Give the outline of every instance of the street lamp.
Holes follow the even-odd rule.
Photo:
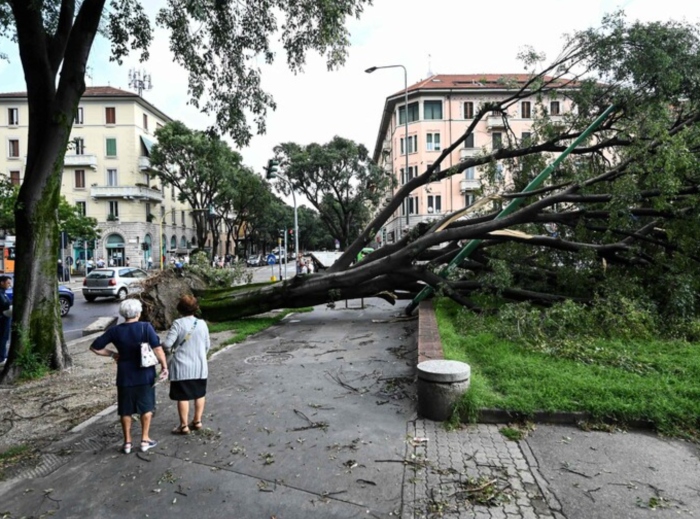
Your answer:
[[[402,68],[404,73],[404,113],[405,117],[404,119],[405,127],[404,148],[405,154],[405,178],[407,178],[409,169],[408,162],[409,164],[408,148],[409,144],[408,129],[408,97],[407,74],[406,66],[400,65],[389,65],[387,66],[374,66],[365,70],[366,73],[370,74],[379,69],[398,68]],[[405,201],[404,205],[406,214],[406,223],[407,229],[410,225],[409,207],[407,201]]]

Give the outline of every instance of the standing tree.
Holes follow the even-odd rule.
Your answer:
[[[215,211],[215,200],[224,187],[233,182],[233,172],[241,167],[241,156],[235,152],[223,141],[210,133],[190,130],[182,122],[176,121],[167,124],[158,129],[155,134],[158,140],[151,152],[151,161],[156,170],[156,174],[164,184],[176,187],[181,201],[186,202],[192,207],[197,242],[201,247],[206,241],[208,232],[212,233],[213,244],[212,251],[216,250],[219,237],[217,230],[222,215]]]
[[[372,210],[377,207],[387,189],[392,186],[393,176],[388,175],[371,162],[366,148],[350,140],[336,136],[329,143],[322,145],[313,143],[304,147],[294,143],[282,143],[274,149],[280,161],[280,165],[290,182],[278,181],[276,187],[287,196],[291,189],[303,194],[319,213],[321,220],[333,237],[340,240],[342,247],[349,245],[358,235],[369,219]]]
[[[59,238],[56,213],[59,202],[63,163],[76,108],[85,89],[85,71],[94,39],[99,31],[112,43],[112,59],[118,62],[132,50],[146,60],[152,36],[152,25],[139,0],[112,0],[107,8],[107,0],[1,0],[0,5],[0,37],[17,45],[26,81],[29,112],[29,130],[26,168],[15,211],[16,231],[23,238],[17,242],[17,287],[14,302],[14,321],[9,358],[1,377],[2,381],[14,380],[22,370],[15,359],[32,357],[52,368],[60,369],[71,365],[63,337],[54,282]],[[260,2],[233,0],[168,1],[158,14],[157,23],[170,30],[170,46],[176,61],[188,71],[191,103],[216,116],[215,128],[231,134],[239,145],[247,144],[252,134],[246,113],[253,116],[258,132],[263,132],[266,110],[275,106],[272,97],[262,90],[257,60],[260,56],[269,64],[275,59],[269,43],[278,32],[291,70],[300,70],[309,51],[315,50],[328,57],[329,68],[343,64],[349,40],[344,24],[348,16],[359,16],[368,0],[341,0],[320,4],[315,0],[269,0],[262,9]]]

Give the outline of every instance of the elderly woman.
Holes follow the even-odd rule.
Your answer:
[[[117,363],[117,375],[118,409],[124,437],[123,452],[128,455],[132,449],[131,424],[133,414],[139,414],[142,432],[140,448],[143,453],[156,446],[158,442],[150,438],[149,433],[151,420],[155,407],[155,393],[156,367],[141,368],[141,343],[148,342],[159,361],[162,369],[160,378],[164,379],[168,373],[166,359],[158,336],[150,323],[139,321],[142,310],[140,301],[133,299],[127,299],[120,304],[119,313],[126,320],[117,326],[110,328],[92,343],[90,350],[101,356],[111,356]],[[105,348],[112,343],[116,348],[116,352]]]
[[[180,424],[173,430],[173,434],[189,434],[192,429],[197,430],[202,429],[202,417],[204,411],[208,372],[207,353],[210,348],[210,340],[208,328],[205,321],[197,319],[194,315],[198,309],[198,303],[195,297],[187,295],[181,298],[177,306],[177,310],[183,317],[174,321],[163,343],[165,350],[172,353],[172,357],[169,361],[170,399],[177,402]],[[194,401],[194,412],[192,422],[188,423],[190,399]]]

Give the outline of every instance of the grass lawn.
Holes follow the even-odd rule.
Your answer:
[[[471,387],[457,408],[462,421],[473,419],[480,408],[496,408],[530,415],[535,411],[585,411],[600,420],[614,420],[622,424],[638,420],[651,421],[661,433],[700,438],[700,345],[683,341],[639,341],[601,340],[594,343],[590,363],[559,357],[553,352],[537,351],[522,344],[499,338],[494,331],[497,321],[486,319],[486,325],[470,333],[468,319],[460,318],[461,308],[446,298],[435,302],[437,320],[446,359],[463,361],[471,366]],[[608,363],[594,360],[603,358],[625,359],[625,362]]]
[[[215,333],[227,331],[235,331],[235,335],[223,343],[218,348],[210,350],[209,355],[222,348],[229,345],[241,342],[248,337],[266,329],[275,324],[291,313],[311,312],[314,309],[309,307],[290,310],[285,310],[271,317],[251,317],[238,320],[212,323],[207,323],[210,333]]]

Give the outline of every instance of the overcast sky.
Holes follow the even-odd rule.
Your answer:
[[[273,66],[263,68],[263,87],[274,96],[278,109],[268,115],[266,135],[254,137],[249,147],[240,150],[246,164],[260,173],[276,144],[289,141],[305,144],[312,142],[324,143],[339,135],[365,144],[371,152],[375,142],[385,97],[404,88],[402,69],[379,70],[372,74],[363,73],[370,66],[401,64],[407,68],[409,85],[436,73],[510,73],[524,70],[515,55],[527,44],[554,59],[561,48],[564,34],[598,25],[604,14],[622,8],[630,19],[700,21],[700,3],[683,0],[527,0],[503,0],[497,3],[448,0],[374,0],[374,5],[367,8],[361,19],[348,22],[353,41],[347,62],[339,71],[327,72],[324,60],[315,55],[310,55],[304,73],[295,76],[286,69],[285,57],[279,53]],[[180,119],[193,128],[207,128],[211,120],[187,104],[186,73],[174,63],[168,49],[167,33],[157,29],[149,63],[140,65],[135,55],[121,66],[108,62],[109,46],[104,40],[96,42],[90,60],[92,78],[86,80],[89,86],[109,85],[128,90],[128,70],[133,67],[145,68],[152,76],[154,88],[143,96],[171,117]],[[25,91],[23,75],[16,51],[6,40],[0,49],[10,55],[10,63],[0,63],[0,91]],[[154,14],[164,0],[144,0],[147,9]]]

